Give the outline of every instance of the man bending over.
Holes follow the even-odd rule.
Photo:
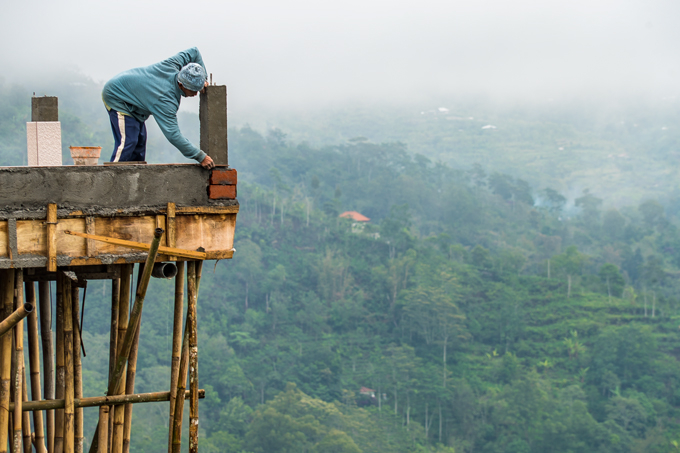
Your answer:
[[[196,160],[205,168],[214,168],[213,160],[181,134],[178,124],[177,114],[182,96],[193,97],[207,85],[207,73],[199,50],[194,47],[153,65],[129,70],[117,75],[106,83],[102,93],[103,101],[109,113],[115,144],[111,162],[144,161],[146,150],[146,131],[145,122],[152,114],[166,138],[187,158]]]

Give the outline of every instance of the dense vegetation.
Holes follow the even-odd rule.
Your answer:
[[[680,396],[678,275],[680,239],[673,199],[669,194],[663,205],[653,199],[618,209],[586,189],[571,203],[554,188],[488,169],[486,165],[455,168],[412,152],[401,143],[373,143],[363,138],[323,147],[292,143],[276,128],[264,135],[246,126],[230,130],[231,164],[239,170],[239,211],[234,260],[205,264],[199,299],[200,381],[208,396],[201,403],[201,450],[207,452],[494,452],[668,452],[680,449],[679,411]],[[168,387],[173,282],[155,280],[144,313],[137,381],[139,391],[157,391]],[[102,394],[105,388],[110,287],[93,281],[88,290],[85,317],[85,394]],[[167,407],[161,404],[135,406],[132,451],[159,452],[166,450]],[[96,137],[101,129],[74,121],[64,132],[83,139]],[[26,100],[1,97],[0,118],[22,111]],[[337,215],[353,209],[371,218],[370,224],[359,225]],[[20,163],[9,152],[12,137],[0,148],[0,162]],[[20,121],[0,123],[3,135],[21,133]],[[95,412],[86,425],[91,434]]]

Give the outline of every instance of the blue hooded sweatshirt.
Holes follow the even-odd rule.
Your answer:
[[[181,133],[178,125],[177,116],[181,98],[184,94],[178,85],[178,75],[180,70],[189,63],[198,63],[205,68],[201,55],[198,49],[194,47],[153,65],[129,70],[118,74],[105,84],[102,95],[107,110],[113,109],[125,115],[130,116],[143,123],[152,115],[168,141],[178,149],[185,157],[201,162],[205,159],[206,154],[194,145]]]

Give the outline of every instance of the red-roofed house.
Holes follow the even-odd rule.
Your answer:
[[[347,211],[343,213],[338,216],[344,218],[349,218],[357,222],[369,222],[370,220],[371,219],[355,211]]]

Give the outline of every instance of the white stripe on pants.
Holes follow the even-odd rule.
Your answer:
[[[121,141],[119,147],[117,148],[115,157],[113,162],[119,162],[120,157],[123,149],[124,149],[126,136],[125,129],[125,116],[121,113],[117,111],[118,124],[121,136]]]

